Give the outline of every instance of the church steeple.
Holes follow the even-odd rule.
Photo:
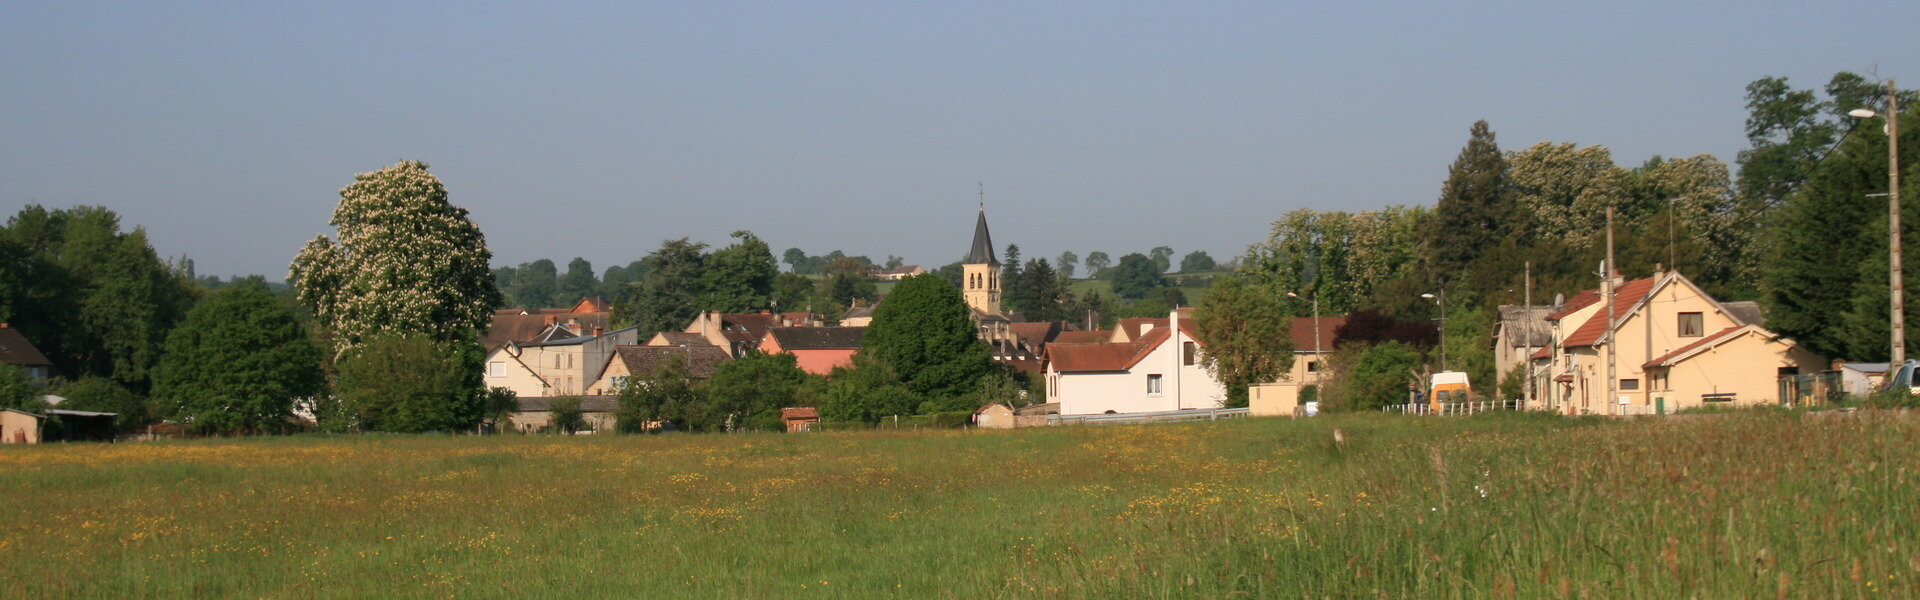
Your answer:
[[[970,251],[962,264],[986,264],[996,266],[1000,264],[996,259],[983,207],[979,213]]]

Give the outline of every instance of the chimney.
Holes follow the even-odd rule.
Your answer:
[[[605,334],[605,330],[603,326],[596,325],[592,329],[592,336],[597,338],[601,337]]]
[[[556,316],[552,314],[546,314],[543,319],[546,326],[551,326],[555,324],[557,320]]]

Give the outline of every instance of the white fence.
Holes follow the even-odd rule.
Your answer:
[[[1421,415],[1465,415],[1504,410],[1517,410],[1521,407],[1518,401],[1479,401],[1475,402],[1464,402],[1444,403],[1436,405],[1424,403],[1393,405],[1382,407],[1382,412]]]
[[[1047,415],[1047,425],[1057,425],[1128,424],[1139,423],[1153,423],[1198,420],[1214,420],[1248,416],[1250,408],[1197,409],[1152,412],[1087,415]]]

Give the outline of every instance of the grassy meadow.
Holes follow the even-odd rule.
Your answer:
[[[563,598],[586,597],[802,598],[1183,597],[1224,598],[1848,598],[1920,596],[1920,418],[1884,413],[1824,415],[1764,411],[1623,421],[1514,414],[1445,418],[1374,415],[997,431],[878,431],[788,435],[300,437],[0,448],[0,595],[9,598]]]

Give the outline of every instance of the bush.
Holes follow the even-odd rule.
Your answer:
[[[957,429],[966,427],[972,423],[973,411],[951,411],[949,412],[936,412],[900,418],[900,426],[906,427],[949,428]]]
[[[148,405],[144,401],[129,390],[109,379],[95,376],[88,376],[61,386],[57,393],[66,399],[59,408],[72,410],[115,413],[114,426],[121,431],[130,431],[150,422]]]
[[[584,413],[581,409],[582,397],[575,395],[552,397],[549,402],[550,420],[550,426],[553,431],[563,434],[570,435],[586,429]]]

